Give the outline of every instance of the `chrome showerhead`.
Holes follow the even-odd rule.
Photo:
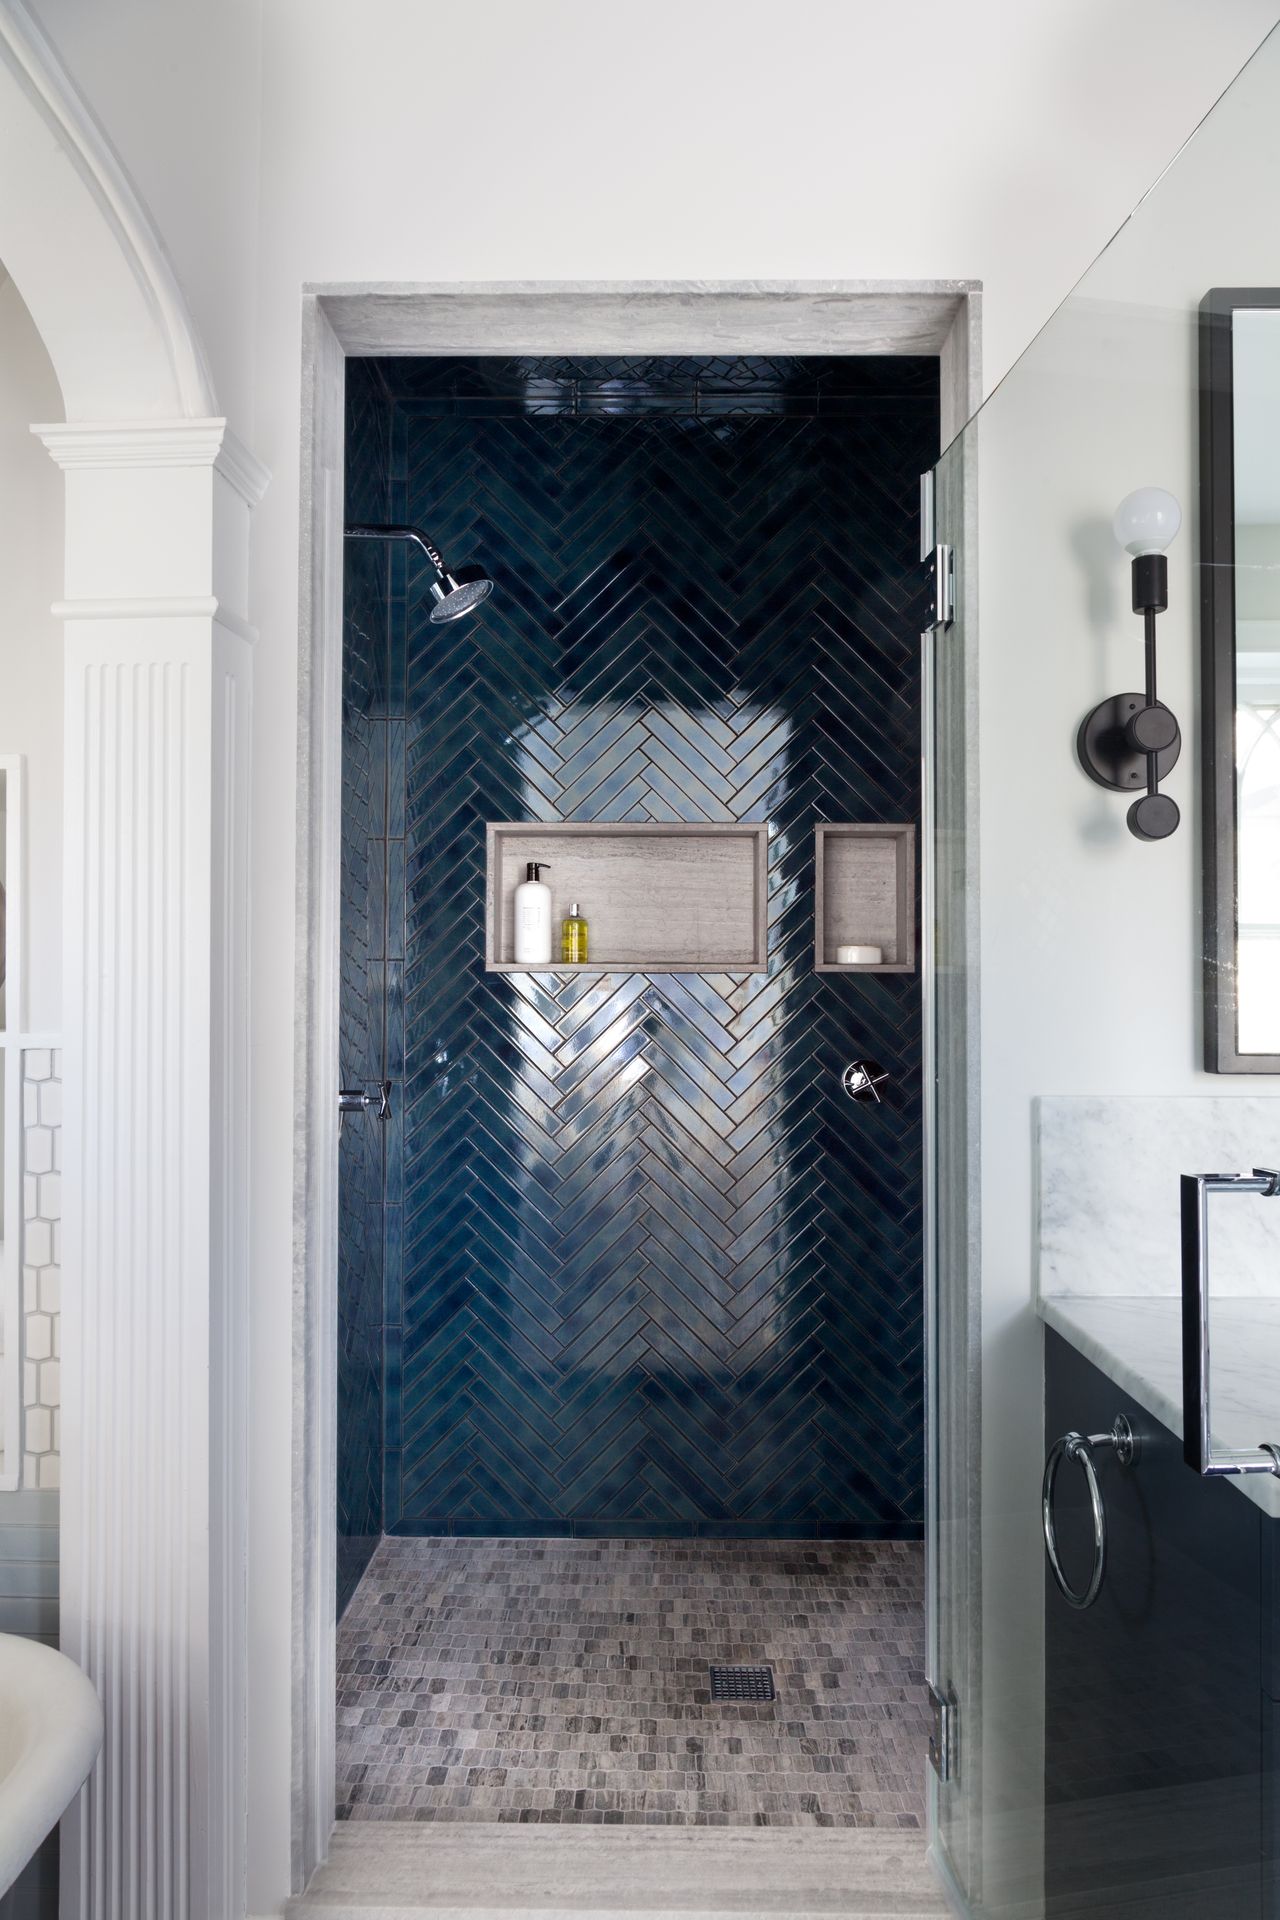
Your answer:
[[[379,525],[353,524],[345,528],[346,537],[388,540],[405,540],[417,544],[431,562],[437,576],[429,588],[435,602],[429,614],[430,621],[438,624],[465,616],[482,603],[493,590],[493,581],[484,575],[460,582],[448,569],[440,552],[420,529],[407,525]]]
[[[466,582],[459,582],[451,574],[443,573],[439,580],[432,582],[430,590],[435,602],[428,617],[432,623],[443,623],[466,615],[485,600],[493,590],[493,580],[483,576]]]

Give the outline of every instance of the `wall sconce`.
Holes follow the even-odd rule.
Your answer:
[[[1180,730],[1173,714],[1156,696],[1156,616],[1168,607],[1166,549],[1180,530],[1181,512],[1176,498],[1165,490],[1148,487],[1129,494],[1116,509],[1112,523],[1117,540],[1132,557],[1132,608],[1143,615],[1145,644],[1145,693],[1121,693],[1103,701],[1082,720],[1077,737],[1077,756],[1089,777],[1109,791],[1135,793],[1140,786],[1146,786],[1127,811],[1129,832],[1142,841],[1162,840],[1175,832],[1181,816],[1175,800],[1159,791],[1159,784],[1175,767],[1181,748]]]

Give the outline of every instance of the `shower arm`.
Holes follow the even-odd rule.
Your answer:
[[[440,552],[420,529],[409,525],[388,525],[348,524],[344,529],[345,537],[386,540],[398,539],[415,542],[427,556],[438,575],[443,579],[448,577],[446,564]]]

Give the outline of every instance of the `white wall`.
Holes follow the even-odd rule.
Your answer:
[[[56,1032],[60,1024],[61,922],[62,635],[49,606],[61,594],[63,520],[61,476],[29,429],[31,421],[62,418],[62,403],[53,368],[16,287],[0,267],[0,752],[27,755],[26,910],[25,964],[28,1030]]]
[[[906,8],[869,0],[804,0],[782,12],[769,0],[653,0],[642,9],[603,9],[588,0],[468,0],[425,8],[416,0],[379,0],[362,10],[358,36],[335,1],[271,0],[265,11],[263,260],[267,280],[286,283],[300,265],[308,278],[981,277],[986,285],[988,381],[999,377],[1280,14],[1271,0],[1125,0],[1039,0],[1031,8],[1009,0],[920,0]]]
[[[302,278],[982,277],[987,290],[986,379],[995,382],[1279,17],[1273,0],[1036,0],[913,0],[798,0],[782,13],[770,0],[650,0],[642,12],[579,0],[367,0],[358,13],[336,0],[35,0],[36,11],[84,87],[156,218],[203,331],[225,408],[249,431],[251,364],[270,382],[261,349],[275,290]],[[260,189],[264,302],[256,325],[249,267]]]
[[[986,285],[986,373],[997,376],[1081,271],[1278,15],[1272,0],[1036,0],[916,0],[798,0],[784,12],[759,0],[652,0],[642,11],[579,0],[365,0],[224,0],[37,0],[40,16],[114,139],[163,232],[207,342],[224,404],[275,478],[256,519],[252,613],[262,633],[256,656],[254,956],[254,1355],[253,1662],[250,1744],[254,1912],[273,1912],[287,1887],[289,1820],[289,1559],[293,885],[301,287],[304,282],[491,278],[980,277]]]

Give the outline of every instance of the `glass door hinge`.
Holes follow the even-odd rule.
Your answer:
[[[956,1775],[958,1726],[958,1704],[951,1692],[944,1692],[931,1683],[928,1688],[932,1715],[932,1726],[929,1741],[929,1760],[940,1782],[945,1783],[952,1781]]]
[[[931,624],[935,629],[951,626],[955,616],[955,553],[953,547],[937,540],[936,521],[936,500],[934,474],[930,471],[920,475],[920,559],[924,564],[933,563],[934,604]]]
[[[934,472],[930,470],[920,475],[920,560],[925,563],[931,558],[936,539],[935,522],[935,485]]]
[[[955,615],[955,551],[950,545],[939,543],[934,548],[934,597],[933,624],[935,628],[945,628],[952,625]]]

